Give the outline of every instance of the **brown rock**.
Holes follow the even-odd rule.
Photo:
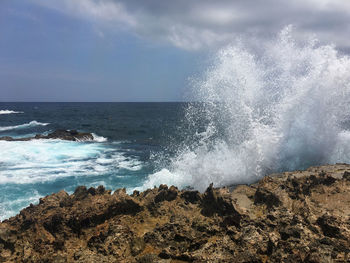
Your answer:
[[[262,204],[266,204],[266,206],[270,209],[274,207],[278,207],[281,203],[281,202],[277,196],[273,193],[263,188],[259,187],[256,192],[254,196],[254,203],[255,205]]]
[[[161,185],[163,189],[159,188],[159,192],[155,197],[154,201],[157,203],[165,201],[170,201],[175,200],[178,194],[178,190],[176,187],[172,186],[168,189],[166,185]]]
[[[19,215],[0,223],[0,262],[202,262],[350,262],[350,181],[348,177],[350,166],[345,164],[339,164],[319,167],[312,167],[305,171],[290,172],[268,176],[253,185],[228,188],[215,188],[211,184],[204,194],[194,191],[182,190],[164,185],[140,193],[136,191],[130,197],[123,188],[116,190],[113,195],[102,186],[87,189],[83,186],[78,187],[73,194],[69,195],[64,191],[41,198],[38,205],[31,205],[21,211]]]
[[[340,228],[337,226],[336,221],[337,221],[335,217],[331,216],[327,215],[329,214],[325,214],[323,215],[317,219],[317,223],[321,228],[324,235],[328,237],[339,238],[341,237]]]

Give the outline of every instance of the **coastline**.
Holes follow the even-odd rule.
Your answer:
[[[203,194],[196,191],[181,190],[163,185],[140,193],[136,191],[131,195],[127,195],[124,189],[118,189],[112,194],[102,186],[95,188],[78,187],[72,196],[63,191],[41,198],[38,205],[31,205],[23,210],[17,215],[0,223],[0,262],[198,262],[350,262],[350,165],[342,164],[312,167],[304,171],[297,171],[270,175],[251,185],[239,185],[233,189],[209,187]]]

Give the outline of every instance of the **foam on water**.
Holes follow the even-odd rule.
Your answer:
[[[106,142],[107,140],[108,139],[102,136],[99,136],[94,133],[92,133],[93,139],[94,141],[99,142]]]
[[[24,112],[9,110],[0,110],[0,115],[11,114],[17,114],[22,113]]]
[[[262,47],[258,53],[240,44],[230,46],[218,52],[211,66],[194,86],[198,101],[203,103],[190,105],[187,110],[186,119],[189,127],[194,127],[197,122],[205,123],[205,129],[193,131],[188,140],[178,150],[169,167],[149,176],[144,188],[163,183],[194,187],[202,191],[212,182],[217,186],[241,183],[250,183],[271,172],[300,169],[319,164],[350,161],[350,132],[344,127],[350,116],[350,58],[339,54],[333,45],[320,45],[316,39],[301,42],[294,39],[291,27],[286,27],[275,40]]]
[[[36,190],[31,190],[33,191],[29,191],[29,193],[25,194],[21,197],[12,198],[7,196],[0,196],[0,221],[8,218],[18,213],[18,210],[24,208],[29,204],[31,203],[36,204],[39,202],[39,198],[42,197]]]
[[[47,181],[53,181],[59,178],[73,176],[89,176],[103,174],[121,169],[126,169],[132,171],[136,169],[141,169],[142,164],[139,160],[124,156],[123,153],[114,150],[97,143],[92,143],[76,142],[57,140],[34,140],[30,141],[24,141],[16,142],[0,141],[0,147],[5,154],[0,155],[0,184],[9,184],[7,183],[20,184],[39,183]]]
[[[126,181],[137,175],[143,168],[143,162],[136,157],[126,153],[123,149],[103,143],[93,141],[89,142],[81,142],[58,140],[40,139],[42,140],[20,141],[0,141],[0,148],[3,154],[0,155],[0,199],[0,220],[3,220],[18,213],[22,208],[26,207],[31,203],[37,203],[40,197],[64,189],[72,193],[77,185],[96,186],[103,184],[108,188],[116,189],[115,183],[121,188],[123,181]]]
[[[46,126],[50,124],[48,123],[43,123],[33,120],[35,121],[32,121],[28,123],[23,124],[14,126],[0,127],[0,131],[6,131],[20,129],[24,129],[37,126]]]

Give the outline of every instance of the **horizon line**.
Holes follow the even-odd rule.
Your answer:
[[[182,103],[195,102],[197,101],[0,101],[0,103]]]

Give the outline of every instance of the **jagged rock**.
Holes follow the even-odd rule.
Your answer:
[[[323,232],[324,235],[328,237],[338,238],[341,237],[340,229],[337,225],[336,227],[336,219],[335,217],[325,214],[323,215],[317,219],[317,223],[321,228]]]
[[[73,141],[80,141],[93,140],[93,138],[92,134],[88,133],[84,133],[78,132],[75,130],[57,130],[51,133],[46,136],[38,135],[35,136],[36,139],[57,139]]]
[[[200,200],[201,202],[201,194],[197,191],[185,191],[181,194],[181,198],[182,198],[188,202],[192,203],[194,204],[199,202]]]
[[[135,256],[141,253],[145,248],[145,243],[143,239],[144,238],[136,237],[138,238],[134,238],[130,243],[131,254],[134,256]]]
[[[254,196],[254,203],[255,205],[260,204],[266,204],[266,206],[270,209],[278,206],[282,203],[281,202],[277,196],[273,193],[267,190],[260,187],[259,187],[256,192]]]
[[[12,252],[14,252],[14,244],[16,241],[16,236],[13,234],[16,234],[16,232],[12,232],[10,229],[4,228],[0,228],[0,248],[3,247],[3,249],[7,249],[11,251]]]
[[[180,190],[175,187],[162,186],[128,195],[125,189],[118,189],[112,194],[102,186],[95,188],[78,187],[71,196],[64,191],[41,198],[38,205],[32,205],[22,210],[20,214],[0,223],[0,262],[173,262],[350,262],[350,181],[348,177],[350,173],[350,165],[339,164],[319,167],[312,167],[305,171],[290,172],[268,176],[252,186],[239,186],[230,188],[215,188],[211,184],[203,194],[196,191]]]
[[[159,187],[159,192],[155,197],[154,201],[157,203],[165,201],[170,201],[175,200],[178,194],[178,190],[176,187],[172,186],[168,189],[169,188],[165,185],[161,185],[160,189]]]
[[[96,192],[97,194],[102,195],[106,192],[106,190],[104,186],[102,185],[101,185],[97,187]]]
[[[283,229],[279,232],[282,240],[287,240],[292,237],[298,239],[300,239],[301,235],[301,230],[299,228],[295,227],[287,226],[287,227]]]
[[[89,193],[86,187],[84,186],[78,186],[74,192],[74,199],[76,200],[80,200],[85,199],[88,195]],[[94,192],[96,191],[91,191],[90,189],[90,192]]]
[[[215,189],[213,188],[213,184],[209,184],[211,185],[209,186],[204,194],[202,201],[202,214],[206,216],[213,216],[214,214],[218,214],[222,216],[227,215],[234,215],[238,218],[240,218],[240,214],[239,213],[236,209],[233,201],[228,191],[229,190],[224,188],[222,189]]]
[[[343,175],[343,179],[350,181],[350,172],[346,171],[345,171]]]

